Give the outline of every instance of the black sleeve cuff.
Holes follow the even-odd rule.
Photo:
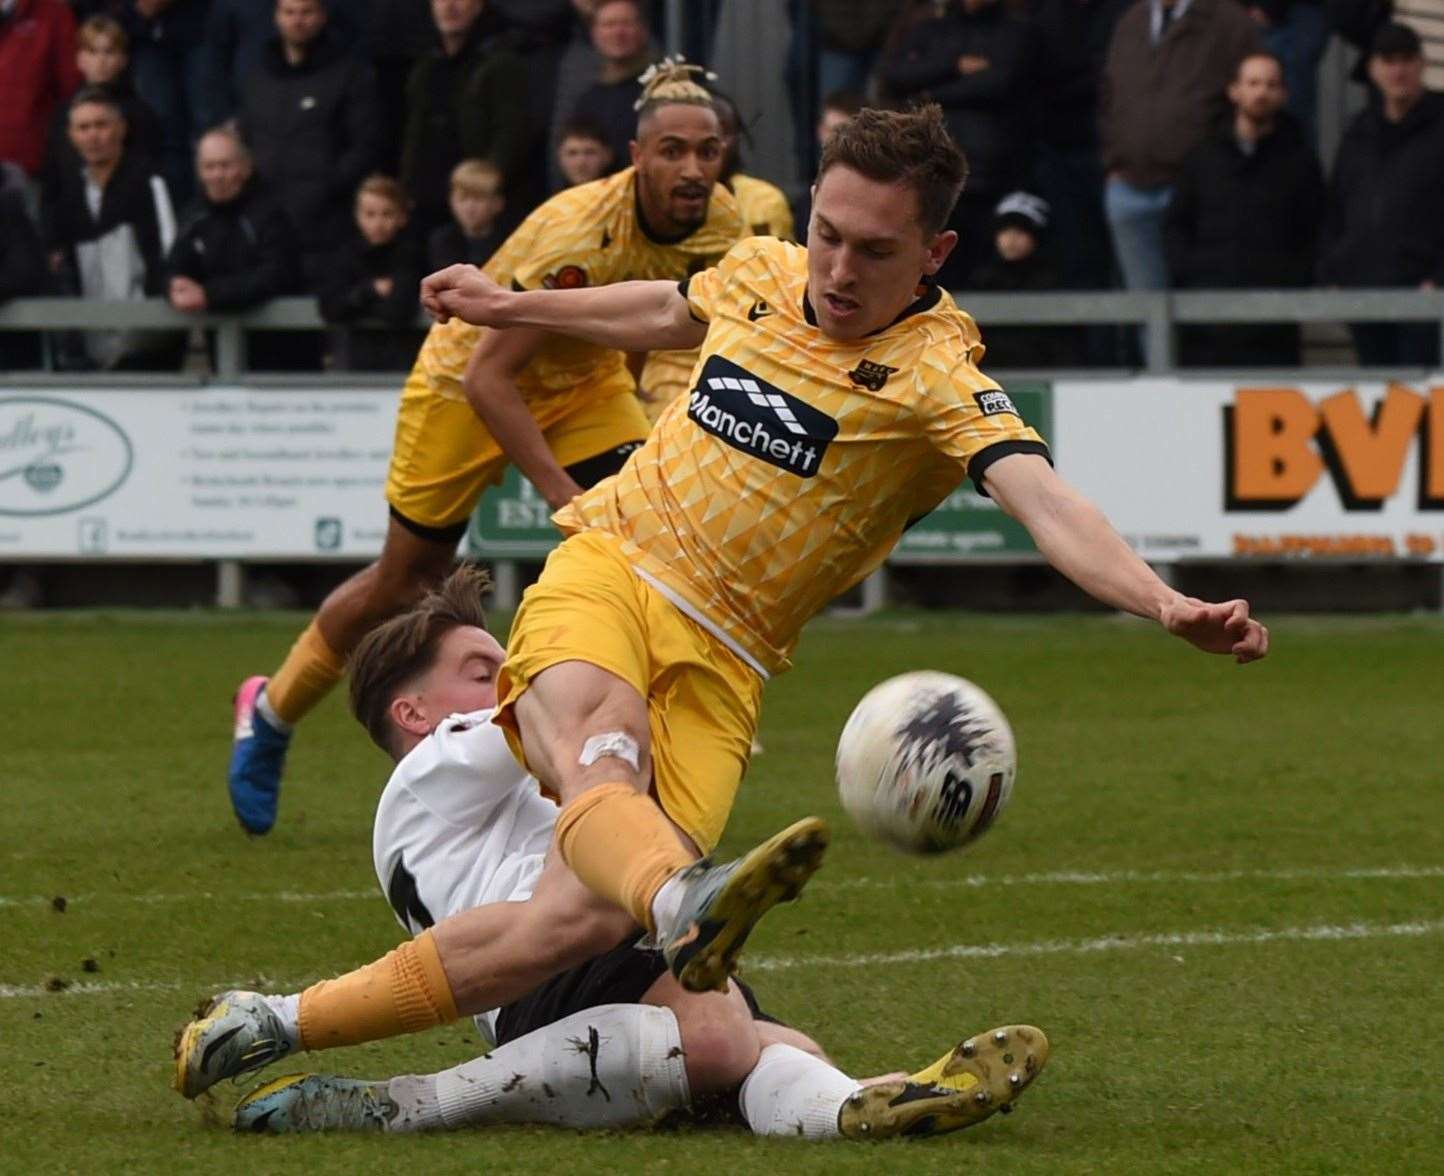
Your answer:
[[[699,317],[690,303],[688,292],[691,275],[678,282],[677,287],[679,293],[688,303],[688,308],[689,316],[696,322],[703,325],[709,325],[708,321]]]
[[[983,479],[988,468],[999,459],[1014,454],[1034,454],[1042,457],[1052,465],[1052,458],[1047,445],[1040,442],[1028,440],[1008,440],[992,444],[974,454],[967,465],[967,476],[973,480],[978,494],[990,498],[984,486]]]

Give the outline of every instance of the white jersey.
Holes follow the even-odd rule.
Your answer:
[[[491,723],[491,709],[451,716],[398,763],[379,801],[373,832],[373,856],[378,882],[402,926],[413,936],[452,914],[488,903],[529,899],[541,870],[559,809],[541,794],[536,781],[517,764],[500,729]],[[475,1018],[480,1029],[493,1042],[494,1014]]]

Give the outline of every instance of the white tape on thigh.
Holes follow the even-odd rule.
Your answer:
[[[640,749],[637,741],[623,731],[613,731],[591,737],[584,744],[579,759],[580,765],[587,768],[603,757],[614,757],[628,763],[634,771],[640,771]]]

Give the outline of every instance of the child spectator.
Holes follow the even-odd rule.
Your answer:
[[[498,220],[505,205],[502,176],[498,168],[489,161],[470,159],[461,161],[453,170],[450,179],[449,202],[452,219],[433,230],[428,239],[427,256],[428,268],[433,271],[458,263],[482,266],[506,238]]]
[[[129,39],[119,21],[99,14],[88,19],[78,29],[76,37],[76,64],[85,86],[97,88],[114,98],[127,125],[124,143],[127,153],[133,158],[155,161],[160,151],[162,132],[159,116],[135,91],[129,70],[130,60]],[[77,172],[84,165],[69,138],[69,108],[64,107],[57,111],[50,125],[45,157],[40,177],[43,203],[58,197],[62,174]]]
[[[992,256],[974,271],[968,284],[972,290],[1009,292],[1057,290],[1059,277],[1042,249],[1051,211],[1047,202],[1028,192],[1016,191],[1005,196],[994,209]],[[989,369],[1057,367],[1079,362],[1080,342],[1073,328],[993,327],[984,334],[985,361]]]
[[[584,116],[577,116],[567,121],[560,129],[557,150],[557,164],[564,181],[563,187],[569,187],[599,179],[611,171],[613,160],[612,151],[600,126]]]
[[[354,212],[356,230],[350,241],[340,249],[322,277],[319,292],[319,309],[326,322],[346,325],[330,333],[332,369],[338,370],[406,370],[413,360],[422,333],[413,326],[418,316],[418,287],[421,275],[414,238],[407,230],[410,203],[402,186],[390,177],[372,175],[357,190]]]

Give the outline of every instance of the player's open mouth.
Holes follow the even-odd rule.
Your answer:
[[[835,317],[847,317],[856,311],[859,307],[859,302],[831,293],[825,293],[823,299],[830,313]]]

